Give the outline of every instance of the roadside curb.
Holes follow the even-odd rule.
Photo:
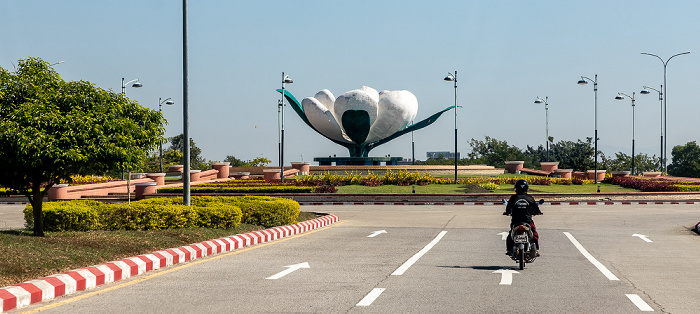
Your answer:
[[[323,205],[327,206],[334,205],[463,205],[467,206],[480,205],[497,205],[502,206],[503,202],[299,202],[300,205],[308,206],[315,205]],[[543,204],[552,205],[656,205],[679,204],[700,204],[700,202],[694,201],[556,201],[554,202],[546,202]]]
[[[0,288],[0,313],[29,306],[29,305],[90,289],[109,283],[140,275],[150,271],[190,261],[215,254],[231,251],[252,245],[264,243],[302,233],[333,224],[339,220],[338,216],[330,214],[325,216],[291,225],[283,226],[201,242],[176,248],[168,249],[111,262],[79,269],[26,282],[6,287]]]

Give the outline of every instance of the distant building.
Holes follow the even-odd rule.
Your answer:
[[[454,159],[455,157],[455,153],[453,152],[446,151],[442,151],[440,152],[427,152],[427,158],[430,159]],[[460,159],[460,154],[461,153],[457,152],[457,158]]]

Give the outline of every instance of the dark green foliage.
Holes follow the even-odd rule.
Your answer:
[[[673,176],[692,177],[700,178],[700,147],[693,141],[683,145],[675,146],[672,150],[672,161],[668,168],[668,173]]]

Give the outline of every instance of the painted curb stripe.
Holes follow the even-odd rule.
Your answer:
[[[360,203],[322,202],[299,202],[299,204],[304,206],[317,205],[323,206],[336,205],[458,205],[471,206],[476,205],[480,206],[491,205],[504,205],[500,202],[397,202],[393,203],[389,202],[364,202]],[[694,201],[636,201],[634,202],[626,201],[554,201],[553,202],[545,203],[545,205],[670,205],[689,205],[700,204],[700,202]]]
[[[0,288],[0,313],[15,309],[26,307],[32,304],[56,298],[135,276],[154,270],[181,263],[187,262],[210,255],[231,251],[255,244],[265,243],[323,227],[338,222],[338,216],[331,214],[316,219],[295,224],[246,233],[164,250],[106,263],[101,265],[91,266],[14,285]]]

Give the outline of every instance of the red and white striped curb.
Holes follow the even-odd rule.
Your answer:
[[[370,205],[465,205],[469,206],[474,205],[505,205],[501,202],[299,202],[300,205]],[[556,201],[552,202],[546,202],[545,205],[649,205],[680,204],[700,204],[700,202],[690,201]]]
[[[91,289],[101,285],[140,275],[152,270],[158,269],[190,261],[210,255],[230,251],[248,246],[267,242],[316,229],[338,222],[338,216],[331,214],[316,219],[302,222],[292,225],[288,225],[211,240],[176,248],[168,249],[147,254],[115,261],[100,265],[92,266],[42,278],[6,287],[0,289],[0,313],[18,308],[22,308],[41,301],[50,300],[79,291]]]

